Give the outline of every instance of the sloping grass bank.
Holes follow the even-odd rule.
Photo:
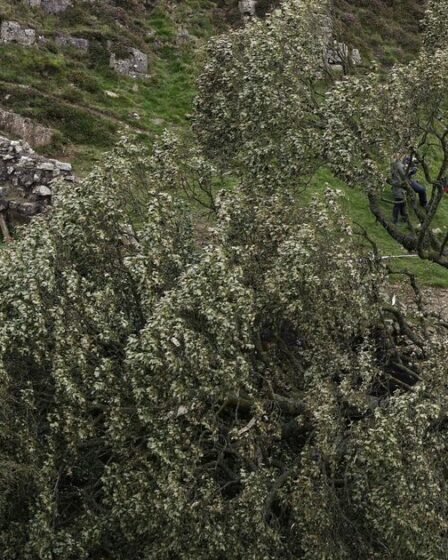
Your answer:
[[[393,270],[401,271],[406,270],[416,275],[422,284],[448,288],[448,270],[438,265],[408,255],[405,250],[393,239],[389,235],[370,212],[365,194],[361,190],[351,188],[341,181],[335,178],[328,169],[323,168],[318,173],[307,193],[307,197],[317,189],[322,188],[327,184],[343,192],[342,204],[345,211],[353,223],[356,231],[356,224],[360,224],[366,231],[370,239],[377,245],[383,256],[391,257],[399,256],[401,257],[388,259],[388,263]],[[448,195],[446,195],[439,209],[437,217],[434,221],[434,227],[447,227],[448,221]],[[393,205],[383,201],[384,212],[391,214]],[[392,200],[390,189],[386,184],[384,198]],[[407,227],[405,223],[398,225],[403,229]]]

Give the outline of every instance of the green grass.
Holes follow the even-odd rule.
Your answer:
[[[328,169],[323,168],[318,173],[311,184],[306,196],[310,197],[312,193],[324,188],[328,184],[333,188],[341,190],[344,195],[342,201],[343,208],[350,220],[355,224],[359,224],[367,231],[369,238],[375,242],[383,256],[407,255],[406,251],[395,241],[390,236],[376,220],[369,210],[367,199],[361,188],[357,189],[348,187],[345,183],[335,178]],[[416,275],[421,283],[427,285],[438,286],[448,288],[448,270],[436,264],[415,258],[388,259],[388,263],[393,270],[401,271],[406,270]],[[448,194],[441,205],[433,227],[444,226],[448,223]],[[392,213],[392,204],[383,203],[385,213]],[[392,199],[388,188],[386,186],[384,198]],[[406,223],[398,227],[407,228]]]
[[[146,11],[138,0],[128,0],[126,9],[110,7],[106,9],[100,4],[76,5],[62,14],[50,16],[12,0],[0,0],[0,18],[15,20],[33,27],[51,40],[44,48],[25,48],[15,45],[0,45],[0,97],[2,106],[32,118],[59,131],[54,144],[43,151],[50,155],[69,158],[80,176],[87,173],[105,150],[114,145],[119,129],[125,126],[145,132],[140,138],[147,143],[167,126],[184,126],[195,94],[195,81],[198,71],[198,47],[218,30],[225,27],[223,12],[236,22],[235,12],[236,2],[220,0],[219,4],[224,7],[220,20],[215,16],[216,3],[205,0],[185,0],[175,3],[161,0],[153,11]],[[385,65],[414,57],[419,45],[418,26],[422,11],[421,0],[373,1],[335,0],[335,10],[339,23],[337,30],[342,40],[360,49],[366,61],[376,58]],[[406,252],[375,221],[368,208],[366,199],[361,190],[351,189],[333,177],[328,170],[322,169],[308,192],[314,192],[327,183],[345,192],[344,207],[351,219],[363,225],[384,255],[401,255]],[[149,78],[137,81],[119,76],[109,68],[108,40],[119,50],[133,45],[149,54]],[[448,272],[436,265],[415,259],[391,259],[391,265],[398,270],[406,268],[415,273],[426,284],[448,286]],[[91,47],[87,55],[68,49],[57,49],[51,39],[60,31],[90,39]],[[446,224],[448,220],[448,196],[441,207],[439,223]],[[179,44],[177,38],[179,31],[185,30],[191,35],[191,43]],[[263,0],[264,9],[268,8],[270,0]],[[390,204],[385,211],[393,211]],[[106,92],[114,92],[112,98]]]
[[[125,126],[146,131],[150,138],[164,128],[185,123],[185,115],[190,112],[198,69],[198,46],[225,26],[225,16],[236,23],[236,1],[184,0],[180,2],[160,0],[153,9],[145,9],[143,3],[137,0],[130,0],[117,6],[100,3],[78,3],[61,14],[50,16],[14,0],[0,0],[0,17],[15,20],[32,27],[49,40],[46,46],[38,48],[25,48],[15,45],[0,45],[0,92],[3,106],[30,117],[61,132],[54,145],[49,148],[49,153],[72,158],[79,173],[98,158],[99,154],[113,145],[118,129]],[[343,39],[362,50],[367,60],[375,56],[385,63],[391,63],[402,55],[411,56],[418,45],[418,17],[421,12],[419,0],[399,0],[393,3],[375,0],[375,9],[363,2],[335,0],[335,12],[340,23],[339,30]],[[119,76],[109,68],[108,41],[114,51],[125,51],[127,47],[134,46],[149,53],[149,79],[137,81]],[[87,56],[72,49],[57,49],[53,40],[59,31],[90,39],[91,46]],[[178,42],[178,34],[185,31],[189,33],[191,41],[183,44]],[[262,0],[263,12],[278,0]],[[21,90],[15,86],[28,86],[34,90]],[[107,91],[119,96],[109,98]],[[223,10],[217,11],[217,3]]]
[[[186,0],[172,9],[168,8],[168,1],[164,0],[152,11],[143,9],[141,2],[130,0],[126,10],[93,4],[89,7],[77,5],[58,16],[44,16],[39,9],[24,9],[15,2],[0,0],[0,15],[33,27],[50,40],[43,48],[28,48],[10,44],[0,46],[0,93],[2,106],[36,120],[60,132],[54,146],[44,149],[49,154],[69,157],[74,161],[76,171],[81,174],[107,149],[113,146],[119,129],[126,127],[135,132],[144,132],[149,139],[166,127],[182,125],[190,111],[195,91],[195,81],[198,71],[197,46],[214,33],[212,2],[205,0]],[[136,80],[117,75],[109,66],[108,40],[112,43],[114,51],[125,51],[130,45],[143,50],[149,55],[149,75],[147,79]],[[91,44],[88,54],[82,54],[73,49],[57,49],[52,39],[60,31],[88,38]],[[187,31],[192,40],[181,43],[177,40],[180,31]]]

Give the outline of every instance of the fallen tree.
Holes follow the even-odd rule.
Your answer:
[[[444,460],[447,450],[446,330],[433,319],[408,319],[404,308],[387,301],[380,257],[359,252],[356,239],[341,213],[334,192],[302,210],[285,191],[272,194],[243,185],[218,197],[216,227],[207,245],[196,244],[186,210],[168,194],[148,192],[146,217],[139,227],[130,225],[126,203],[135,165],[126,165],[119,148],[110,157],[104,172],[97,171],[81,184],[57,191],[55,205],[48,218],[35,220],[20,239],[0,252],[1,437],[0,541],[4,558],[195,558],[305,558],[326,555],[333,558],[439,557],[446,546],[446,501]]]
[[[447,450],[446,325],[429,316],[412,312],[388,298],[381,256],[361,248],[331,189],[307,206],[297,201],[297,175],[274,163],[289,154],[288,144],[305,147],[304,137],[291,134],[283,148],[271,144],[263,167],[262,139],[248,162],[243,153],[252,141],[240,131],[239,151],[220,154],[207,148],[205,135],[190,146],[166,134],[148,158],[124,139],[101,167],[79,184],[54,189],[54,206],[46,218],[37,218],[17,241],[0,251],[0,441],[0,545],[4,560],[66,558],[168,560],[329,558],[333,559],[412,558],[443,558],[447,547],[447,501],[445,461]],[[204,198],[215,216],[205,239],[195,236],[191,209],[179,200],[186,191]],[[287,13],[290,32],[304,24],[303,49],[322,14],[293,1]],[[313,147],[294,151],[294,165],[305,178],[320,161]],[[224,172],[239,170],[239,183],[215,196],[210,187]],[[286,111],[305,125],[305,108],[300,100]],[[275,29],[275,50],[282,45]]]

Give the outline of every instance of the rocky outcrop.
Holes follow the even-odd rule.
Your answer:
[[[32,7],[39,7],[43,9],[43,11],[49,14],[56,14],[65,11],[68,7],[72,6],[72,0],[26,0],[27,4]]]
[[[120,74],[131,77],[138,78],[143,78],[148,76],[148,56],[143,52],[135,48],[129,48],[124,56],[119,55],[114,52],[110,53],[110,67]],[[7,43],[15,43],[27,46],[46,47],[51,41],[52,37],[37,34],[35,29],[24,27],[16,21],[2,21],[0,28],[0,42]],[[89,40],[84,38],[62,33],[58,33],[54,38],[55,45],[61,48],[72,48],[84,53],[88,52],[90,45]],[[41,7],[46,13],[59,13],[73,4],[68,0],[26,0],[29,5],[33,7]],[[178,36],[178,44],[185,44],[191,41],[192,37],[183,29]],[[110,44],[108,49],[112,50],[112,44]]]
[[[252,17],[256,15],[257,0],[240,0],[238,5],[239,7],[240,13],[244,16],[249,17],[247,16]]]
[[[335,41],[327,50],[326,55],[326,62],[330,65],[335,65],[344,64],[349,58],[349,51],[348,46],[344,43],[340,43]]]
[[[350,49],[348,45],[342,42],[333,41],[327,48],[325,55],[325,61],[329,68],[337,71],[346,72],[350,66],[356,66],[362,63],[361,55],[359,49]]]
[[[19,23],[12,21],[3,21],[0,28],[0,38],[1,42],[6,43],[17,43],[26,46],[33,46],[36,42],[36,33],[35,29],[22,27]]]
[[[35,148],[50,145],[54,138],[55,131],[49,128],[44,127],[30,119],[17,114],[0,108],[0,130],[13,136],[21,138]]]
[[[136,78],[143,78],[147,76],[148,68],[148,58],[146,54],[132,47],[129,51],[129,56],[125,58],[119,58],[119,56],[114,53],[111,54],[110,59],[110,67],[120,74]]]
[[[358,65],[362,64],[362,59],[360,51],[357,49],[353,49],[352,52],[351,56],[352,62],[355,66]]]
[[[0,40],[4,43],[15,43],[27,46],[46,46],[49,42],[49,38],[42,35],[38,35],[34,29],[22,27],[19,23],[12,21],[3,21],[0,28]],[[56,45],[60,48],[73,48],[85,53],[89,50],[90,43],[87,39],[66,34],[57,34],[54,40]]]
[[[86,39],[65,34],[56,35],[55,42],[58,47],[64,48],[68,47],[76,49],[83,52],[87,52],[89,48],[89,41]]]
[[[36,154],[25,141],[12,141],[4,137],[0,137],[0,198],[2,211],[10,222],[25,221],[45,210],[51,201],[52,187],[55,181],[62,180],[72,183],[75,179],[71,164],[47,158]]]

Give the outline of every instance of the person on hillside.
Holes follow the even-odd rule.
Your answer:
[[[391,165],[390,172],[390,177],[389,181],[392,187],[392,194],[394,199],[393,214],[393,223],[397,225],[400,214],[405,222],[408,218],[406,204],[406,185],[408,178],[405,166],[401,157],[395,157]]]
[[[413,178],[417,172],[417,166],[413,160],[411,156],[405,156],[402,160],[402,162],[406,172],[407,179],[410,185],[414,191],[418,195],[420,204],[423,208],[427,208],[428,204],[427,199],[426,188]]]

